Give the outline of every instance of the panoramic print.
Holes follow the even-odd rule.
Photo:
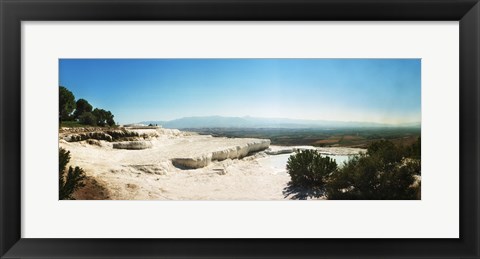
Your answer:
[[[165,200],[180,201],[209,200],[232,201],[310,200],[320,202],[326,200],[421,200],[421,59],[256,59],[59,59],[59,200]]]

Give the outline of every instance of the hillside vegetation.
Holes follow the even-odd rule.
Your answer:
[[[83,99],[79,99],[75,101],[75,97],[73,93],[64,86],[59,86],[59,119],[61,127],[79,127],[87,125],[90,126],[102,126],[100,127],[109,126],[111,127],[116,125],[114,119],[114,115],[109,111],[103,109],[97,108],[93,109],[93,107],[87,100]]]
[[[297,197],[305,198],[309,196],[318,197],[323,196],[328,199],[355,200],[403,200],[420,199],[421,153],[421,140],[419,137],[416,142],[408,146],[395,145],[393,142],[384,140],[372,143],[369,145],[366,153],[352,158],[339,167],[333,159],[321,155],[315,150],[305,150],[292,155],[287,161],[287,170],[291,177],[291,182],[285,192],[289,194],[296,192],[303,192],[303,196],[298,194]]]

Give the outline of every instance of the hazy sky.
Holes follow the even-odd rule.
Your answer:
[[[242,116],[324,120],[357,121],[392,123],[421,122],[421,59],[415,59],[60,59],[59,64],[59,84],[72,91],[76,99],[83,98],[88,100],[93,106],[112,111],[118,123],[129,123],[150,120],[169,120],[183,117],[220,115],[221,116]]]

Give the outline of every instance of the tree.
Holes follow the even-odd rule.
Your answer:
[[[323,191],[328,177],[337,170],[337,165],[334,159],[327,156],[323,157],[317,150],[303,150],[289,157],[287,164],[287,170],[291,177],[291,185],[294,187],[299,187]]]
[[[107,122],[107,123],[110,127],[115,125],[116,124],[113,118],[114,118],[114,115],[109,112],[111,111],[108,111],[109,115],[106,122]]]
[[[75,191],[85,186],[84,181],[86,177],[84,170],[78,167],[78,166],[74,168],[70,166],[67,172],[66,167],[70,160],[70,152],[62,148],[59,148],[59,200],[70,200],[74,199],[72,196]]]
[[[107,125],[111,126],[115,125],[115,121],[113,120],[114,116],[110,111],[105,111],[107,110],[95,108],[92,113],[96,117],[97,125],[102,127]]]
[[[92,105],[88,101],[84,99],[80,99],[75,102],[75,98],[72,92],[66,88],[60,85],[59,96],[59,117],[60,121],[72,120],[73,119],[78,120],[82,124],[90,125],[95,126],[97,125],[102,127],[107,125],[111,126],[115,126],[114,116],[111,112],[101,109],[95,108],[92,112]],[[73,117],[71,115],[74,110]]]
[[[76,107],[75,98],[72,92],[70,91],[66,88],[60,85],[59,90],[59,117],[60,121],[70,120],[70,115],[72,112]]]
[[[374,199],[378,200],[387,199],[391,200],[398,199],[414,199],[418,198],[417,191],[414,186],[416,179],[414,175],[420,174],[420,160],[408,157],[408,148],[395,146],[391,141],[380,141],[371,144],[367,150],[367,154],[360,155],[351,159],[341,168],[336,173],[331,175],[326,185],[326,195],[328,199],[347,199],[351,200],[358,199],[370,200]]]
[[[82,124],[94,126],[98,125],[97,124],[97,118],[90,112],[84,112],[83,114],[79,116],[79,122]]]
[[[84,113],[87,112],[92,112],[93,107],[89,104],[87,100],[83,99],[78,99],[76,103],[76,108],[74,114],[74,118],[77,119]]]

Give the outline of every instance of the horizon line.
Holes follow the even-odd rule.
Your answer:
[[[190,118],[205,118],[209,117],[232,118],[244,118],[267,119],[291,120],[303,121],[318,122],[322,121],[325,122],[332,122],[355,123],[361,123],[382,124],[396,126],[394,125],[416,124],[421,124],[421,120],[417,121],[410,121],[398,123],[367,121],[343,120],[314,119],[295,118],[279,117],[258,117],[249,115],[239,116],[234,116],[212,115],[205,115],[203,116],[186,116],[180,117],[173,119],[168,120],[165,119],[143,120],[130,123],[123,123],[126,124],[132,124],[144,122],[168,122],[181,119]]]

